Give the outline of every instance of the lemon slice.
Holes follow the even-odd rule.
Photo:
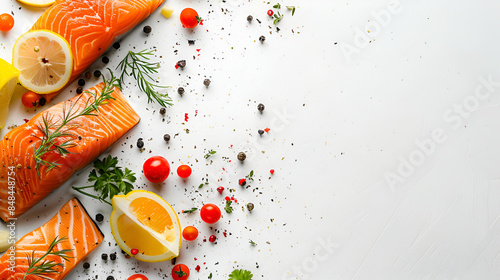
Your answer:
[[[55,1],[56,0],[16,0],[19,2],[29,6],[36,7],[47,7],[52,5]]]
[[[13,66],[20,70],[19,81],[23,86],[31,91],[42,94],[46,94],[57,91],[64,87],[71,77],[73,66],[73,59],[70,46],[64,38],[53,32],[46,30],[36,30],[24,34],[16,41],[13,51]]]
[[[158,262],[168,260],[176,257],[179,255],[181,243],[181,228],[179,218],[174,210],[163,198],[149,191],[135,190],[126,195],[115,195],[112,200],[113,210],[111,217],[111,230],[116,242],[120,246],[123,251],[139,260],[147,262]],[[133,255],[133,250],[138,252]]]
[[[20,72],[10,64],[4,60],[0,58],[0,74],[1,72],[0,79],[0,129],[2,129],[5,125],[9,110],[9,104],[17,83]]]
[[[161,14],[168,19],[169,18],[171,17],[174,11],[175,10],[171,7],[166,5],[164,5],[161,10]]]

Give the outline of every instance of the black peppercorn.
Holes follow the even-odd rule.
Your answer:
[[[203,83],[207,88],[211,83],[211,80],[209,79],[205,79]]]
[[[248,211],[252,211],[254,208],[254,204],[252,203],[248,203],[247,206]]]
[[[76,91],[77,94],[81,94],[83,92],[83,88],[82,87],[78,87]]]
[[[38,102],[39,104],[39,106],[44,106],[46,103],[46,99],[43,97],[41,97]]]
[[[259,135],[263,135],[264,134],[264,130],[260,130],[262,129],[258,130]]]
[[[86,79],[90,79],[92,77],[92,73],[90,72],[86,72],[84,75]]]
[[[262,113],[263,112],[265,108],[264,104],[260,103],[259,105],[258,103],[257,109],[258,107],[258,111],[260,111]]]
[[[83,79],[79,79],[78,81],[78,85],[83,87],[85,84],[85,80]]]
[[[116,279],[112,276],[109,276],[105,279],[108,280],[114,280]]]
[[[97,71],[94,71],[94,76],[98,78],[101,76],[101,72],[99,70],[95,70]]]
[[[161,108],[160,110],[160,114],[163,115],[166,113],[166,108]]]
[[[264,42],[266,40],[265,36],[260,36],[259,39],[260,42]]]
[[[254,17],[250,15],[247,17],[247,20],[250,24],[252,22],[253,18]]]
[[[83,268],[85,269],[89,269],[90,268],[90,264],[88,262],[84,262],[83,264]]]
[[[163,138],[164,138],[164,141],[169,142],[171,138],[169,134],[165,134]]]
[[[141,149],[144,147],[144,143],[141,137],[137,142],[137,146],[140,150]]]
[[[186,65],[186,60],[181,60],[180,61],[179,60],[177,64],[181,69],[184,68]]]
[[[149,26],[145,26],[143,29],[144,33],[149,34],[152,30],[151,26],[147,25]]]
[[[110,258],[112,261],[116,260],[117,256],[116,253],[112,253],[111,255],[110,253]]]
[[[239,161],[243,162],[246,158],[246,154],[243,152],[239,152],[241,153],[238,153],[237,157]]]
[[[182,96],[184,94],[185,90],[183,87],[179,87],[177,91],[179,95],[180,94]]]
[[[113,48],[118,49],[120,48],[120,43],[116,42],[113,44]]]
[[[104,64],[110,63],[108,62],[110,61],[109,58],[107,56],[103,56],[102,59],[101,59]]]
[[[102,260],[107,261],[108,259],[108,255],[105,253],[104,252],[101,256]]]
[[[104,217],[101,213],[97,213],[95,218],[97,222],[102,222],[104,219]]]

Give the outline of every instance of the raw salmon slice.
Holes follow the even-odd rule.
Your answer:
[[[69,43],[71,47],[74,59],[73,73],[69,83],[77,77],[108,49],[115,40],[119,36],[130,30],[145,19],[162,4],[165,0],[59,0],[45,11],[33,26],[31,30],[50,30],[64,37]]]
[[[108,100],[106,104],[100,105],[98,116],[82,116],[73,120],[71,133],[79,137],[75,140],[76,146],[68,149],[70,153],[64,156],[57,152],[49,152],[42,158],[47,161],[59,164],[59,166],[49,171],[45,165],[39,165],[40,177],[36,170],[36,161],[34,157],[35,149],[40,146],[43,135],[38,126],[43,124],[43,116],[49,117],[56,125],[60,124],[63,112],[63,103],[68,109],[71,103],[75,104],[74,110],[81,111],[85,106],[88,99],[93,100],[91,93],[87,91],[67,101],[62,102],[38,114],[26,123],[10,131],[0,142],[0,216],[4,221],[17,217],[22,214],[65,182],[76,172],[90,163],[139,122],[140,118],[126,100],[118,88],[114,88],[112,95],[115,100]],[[104,85],[102,82],[89,90],[99,95]],[[9,209],[9,201],[12,201],[12,194],[8,192],[15,190],[13,195],[15,206]],[[63,141],[65,137],[57,139]]]
[[[28,257],[34,252],[35,258],[40,258],[46,253],[50,245],[55,238],[59,238],[66,237],[67,239],[56,246],[53,250],[58,251],[67,249],[71,250],[67,255],[71,257],[68,262],[59,256],[48,256],[43,260],[64,264],[64,267],[57,267],[58,274],[45,275],[50,279],[57,280],[64,279],[73,268],[77,266],[79,262],[98,246],[103,240],[104,236],[100,230],[77,199],[73,198],[62,207],[57,214],[44,225],[21,238],[0,259],[0,279],[5,280],[22,280],[29,266]],[[29,276],[25,279],[32,280],[38,280],[42,278],[35,276]],[[9,262],[11,257],[15,258],[14,263]]]

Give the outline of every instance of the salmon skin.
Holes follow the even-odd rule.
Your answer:
[[[44,225],[19,239],[0,259],[0,279],[5,280],[22,280],[29,266],[27,255],[30,256],[34,253],[35,259],[42,257],[48,250],[49,247],[55,238],[68,238],[56,246],[53,251],[70,250],[67,254],[70,258],[66,260],[58,256],[47,256],[43,260],[64,264],[64,267],[57,267],[56,269],[59,273],[44,275],[49,279],[57,280],[64,279],[72,269],[76,267],[78,263],[99,245],[103,240],[104,236],[98,227],[88,214],[77,198],[73,198],[62,207],[57,214]],[[38,280],[43,278],[31,275],[25,278],[28,280]],[[11,263],[11,257],[15,259]]]
[[[162,4],[165,0],[57,0],[50,8],[43,13],[33,26],[31,30],[50,30],[64,37],[70,44],[74,59],[72,76],[68,84],[76,78],[96,60],[111,46],[117,37],[128,31],[144,20]]]
[[[49,171],[47,165],[40,165],[39,176],[36,169],[35,151],[40,145],[43,134],[38,126],[43,125],[43,118],[50,118],[54,123],[53,129],[59,126],[63,113],[63,107],[68,108],[73,103],[75,112],[82,111],[88,100],[93,100],[92,91],[99,96],[105,84],[101,83],[89,90],[67,101],[62,102],[38,114],[26,123],[8,132],[0,143],[0,216],[4,221],[17,217],[25,212],[65,182],[76,172],[90,163],[139,122],[140,118],[126,100],[119,89],[115,87],[111,95],[114,99],[107,100],[105,104],[98,107],[99,111],[96,116],[82,116],[75,119],[69,124],[71,128],[70,133],[76,136],[73,147],[67,148],[70,153],[63,156],[57,151],[49,152],[42,157],[43,160],[59,165]],[[58,143],[62,143],[66,138],[57,138]]]

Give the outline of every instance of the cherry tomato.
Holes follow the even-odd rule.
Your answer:
[[[143,166],[143,171],[145,176],[150,182],[155,183],[160,183],[166,180],[170,173],[170,166],[167,160],[160,156],[153,156],[146,161]]]
[[[190,8],[186,8],[181,12],[180,16],[180,20],[184,28],[193,28],[197,26],[201,20],[201,19],[198,14],[194,9]]]
[[[177,173],[179,177],[184,178],[186,178],[190,176],[192,172],[192,169],[187,165],[180,165],[177,169]]]
[[[34,93],[34,92],[29,91],[25,93],[24,93],[22,97],[22,102],[25,107],[30,108],[31,108],[37,105],[40,98],[38,94]]]
[[[184,239],[188,241],[192,241],[196,239],[197,238],[199,233],[196,227],[190,226],[186,226],[188,227],[185,227],[182,233]]]
[[[141,274],[135,274],[131,276],[126,280],[147,280],[149,279],[145,276]]]
[[[190,274],[189,268],[186,265],[182,264],[178,264],[174,266],[172,270],[172,278],[175,280],[187,280]]]
[[[12,15],[5,13],[0,15],[0,31],[8,31],[12,29],[14,25],[14,19]]]
[[[200,213],[201,219],[205,222],[209,224],[212,224],[217,222],[221,217],[221,211],[217,205],[213,204],[206,204],[201,208]]]

